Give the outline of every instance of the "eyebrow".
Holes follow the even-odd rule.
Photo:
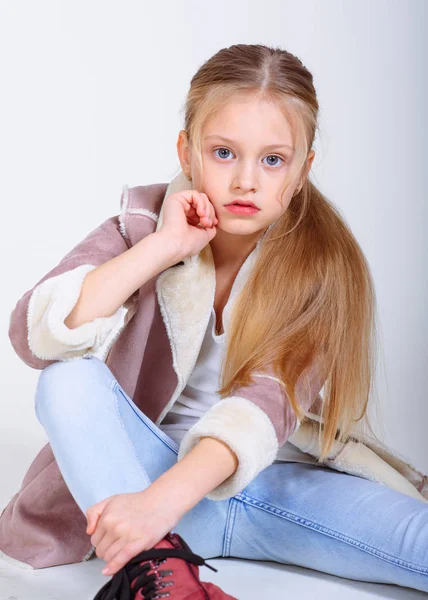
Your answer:
[[[290,148],[288,149],[293,150],[295,149],[291,146],[287,144],[283,144],[282,142],[278,142],[280,143],[276,143],[269,145],[265,146],[264,149],[272,149],[276,148],[285,147]],[[211,135],[205,136],[205,139],[216,138],[221,139],[231,144],[237,143],[229,138],[215,134]]]

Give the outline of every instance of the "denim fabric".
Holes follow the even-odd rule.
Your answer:
[[[205,558],[226,557],[276,561],[280,563],[300,566],[355,580],[395,584],[428,592],[428,509],[426,504],[380,484],[317,464],[286,462],[270,465],[232,498],[220,501],[203,499],[181,519],[172,531],[181,535],[195,552]],[[41,372],[36,389],[35,406],[36,415],[46,432],[60,470],[73,497],[83,512],[95,503],[115,494],[142,491],[177,461],[178,446],[138,408],[120,386],[107,365],[97,357],[92,356],[66,362],[54,362]]]

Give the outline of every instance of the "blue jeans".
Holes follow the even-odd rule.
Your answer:
[[[321,465],[289,462],[270,465],[255,477],[241,492],[226,500],[203,499],[183,516],[172,531],[181,535],[195,552],[205,558],[226,557],[276,561],[283,564],[296,565],[354,580],[394,584],[428,592],[428,508],[426,504],[380,484]],[[112,495],[141,491],[177,462],[178,446],[138,408],[123,390],[105,363],[94,356],[66,362],[56,362],[45,368],[39,376],[35,398],[35,414],[45,430],[64,480],[83,513],[92,505]]]

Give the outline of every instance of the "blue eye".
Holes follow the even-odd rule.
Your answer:
[[[284,162],[282,158],[276,155],[270,155],[267,157],[265,158],[274,158],[278,159],[283,162]],[[274,165],[271,164],[270,166],[275,166],[279,163],[275,163]]]
[[[222,147],[214,150],[215,153],[219,151],[226,151],[224,152],[229,153],[231,152],[229,149]],[[265,158],[272,158],[279,159],[283,164],[284,160],[279,156],[275,155],[269,155],[269,156]],[[279,163],[276,162],[275,164],[271,164],[268,166],[275,166]],[[223,155],[222,157],[218,157],[221,158],[227,158],[227,157]],[[218,153],[217,156],[219,156]]]
[[[215,149],[214,152],[216,152],[220,150],[226,150],[224,151],[229,152],[231,151],[226,148],[217,148],[219,149]]]

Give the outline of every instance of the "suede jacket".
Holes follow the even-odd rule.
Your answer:
[[[68,329],[63,322],[77,302],[85,276],[91,270],[117,256],[161,227],[163,199],[177,191],[189,188],[189,182],[181,171],[171,182],[123,188],[120,201],[120,214],[109,218],[91,232],[18,301],[10,317],[9,337],[16,353],[30,367],[41,370],[56,361],[67,361],[93,355],[105,361],[123,389],[153,422],[159,425],[184,388],[196,362],[212,310],[216,283],[214,262],[209,244],[198,253],[166,269],[140,287],[112,316],[95,319],[74,329]],[[278,448],[288,441],[304,452],[319,458],[318,427],[321,417],[323,383],[314,364],[297,382],[297,398],[309,419],[298,422],[282,386],[271,370],[255,373],[251,384],[234,390],[234,394],[213,405],[186,433],[179,448],[178,461],[204,436],[211,436],[223,441],[236,453],[239,463],[236,471],[207,496],[211,501],[232,498],[276,459]],[[60,472],[48,442],[36,456],[25,475],[20,488],[0,515],[0,557],[25,568],[42,568],[88,560],[96,552],[86,532],[86,518],[73,499]],[[335,443],[324,465],[331,468],[378,482],[424,502],[428,502],[428,477],[417,469],[402,455],[355,429],[348,444]],[[231,307],[248,278],[263,241],[263,235],[241,267],[231,290],[230,299],[222,314],[224,333],[228,333]]]

